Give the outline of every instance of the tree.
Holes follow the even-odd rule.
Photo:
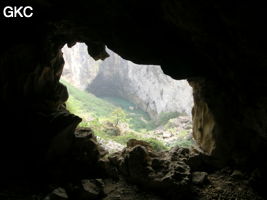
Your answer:
[[[128,121],[127,116],[127,115],[122,108],[118,107],[120,108],[116,108],[111,114],[111,118],[115,127],[117,127],[119,123],[123,122],[127,122]]]

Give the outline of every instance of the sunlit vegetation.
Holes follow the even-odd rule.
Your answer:
[[[126,146],[127,141],[133,138],[146,141],[157,151],[166,150],[177,145],[187,147],[189,147],[192,143],[191,139],[188,139],[188,132],[185,130],[181,131],[177,130],[169,125],[170,119],[177,117],[180,113],[161,113],[157,120],[151,120],[147,113],[146,113],[131,103],[123,99],[112,97],[99,98],[92,94],[78,89],[74,87],[62,79],[61,82],[67,86],[69,94],[69,98],[66,104],[68,110],[73,113],[81,117],[84,120],[78,125],[81,127],[89,127],[93,129],[95,135],[106,140],[111,140]],[[177,135],[178,140],[167,143],[159,139],[153,132],[158,127],[164,127],[165,130]]]

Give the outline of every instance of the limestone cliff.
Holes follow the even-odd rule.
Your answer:
[[[64,79],[65,79],[72,84],[77,87],[83,90],[86,89],[87,85],[95,78],[98,72],[99,65],[102,61],[96,61],[91,57],[88,54],[86,45],[79,43],[70,48],[69,48],[65,45],[62,50],[65,62],[63,74]]]
[[[192,90],[187,81],[177,81],[164,74],[160,66],[152,65],[137,65],[130,61],[122,59],[120,56],[107,49],[107,51],[111,56],[104,61],[93,61],[88,55],[86,50],[87,48],[85,44],[78,43],[72,49],[65,47],[63,48],[65,63],[63,77],[79,88],[88,90],[98,96],[114,96],[126,99],[135,104],[149,114],[151,118],[155,118],[162,112],[176,112],[190,114],[193,102],[192,97]]]

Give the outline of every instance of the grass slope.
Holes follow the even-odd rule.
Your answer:
[[[67,107],[71,112],[75,112],[77,114],[76,112],[83,113],[90,113],[95,116],[98,117],[104,117],[109,115],[109,114],[117,107],[112,104],[106,101],[99,98],[92,94],[78,89],[73,86],[66,81],[61,79],[61,81],[66,87],[67,85],[68,91],[70,96],[68,101],[67,102]]]
[[[133,104],[123,99],[115,97],[106,97],[100,98],[90,93],[81,90],[73,86],[66,81],[61,79],[61,81],[68,89],[69,94],[69,98],[66,104],[69,111],[81,117],[84,120],[78,125],[81,127],[91,127],[96,135],[104,139],[112,140],[124,145],[126,144],[129,139],[133,138],[142,140],[146,141],[152,145],[155,150],[166,150],[167,148],[161,141],[154,138],[148,137],[144,137],[147,131],[155,129],[156,127],[165,125],[169,120],[169,119],[177,117],[179,113],[163,113],[160,115],[158,120],[150,120],[149,115],[137,107]],[[110,135],[103,129],[107,121],[112,121],[112,114],[117,108],[121,108],[125,112],[130,129],[127,133],[118,136]],[[188,146],[187,141],[182,140],[176,142],[183,145],[180,146]],[[185,142],[187,144],[182,144]]]

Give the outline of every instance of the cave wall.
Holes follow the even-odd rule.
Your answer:
[[[194,89],[194,100],[195,104],[192,115],[193,115],[194,131],[193,130],[194,137],[198,142],[203,150],[207,153],[219,158],[218,164],[222,164],[226,162],[234,163],[240,167],[251,168],[255,167],[255,163],[263,165],[267,162],[259,155],[267,153],[265,148],[266,144],[266,126],[265,122],[266,114],[266,106],[264,102],[266,101],[266,94],[256,94],[260,91],[264,91],[266,86],[262,85],[260,87],[256,81],[249,81],[245,83],[240,81],[239,83],[246,84],[246,87],[242,86],[237,89],[233,85],[221,84],[213,80],[208,80],[198,79],[193,81],[189,81]]]
[[[95,59],[105,59],[108,55],[104,49],[105,45],[123,57],[136,63],[161,65],[164,72],[176,79],[188,78],[194,90],[195,107],[193,111],[194,129],[194,136],[204,151],[216,157],[219,163],[229,162],[246,167],[251,165],[260,166],[266,160],[258,156],[266,153],[266,133],[267,103],[266,92],[267,87],[266,78],[267,43],[265,26],[267,19],[264,6],[259,3],[238,1],[197,2],[181,0],[151,1],[125,1],[119,0],[113,1],[101,0],[86,2],[79,0],[72,2],[43,0],[39,1],[27,0],[20,5],[32,5],[34,9],[34,17],[26,19],[8,19],[1,17],[1,47],[0,51],[1,85],[1,92],[0,101],[3,108],[2,113],[4,118],[1,122],[3,129],[1,133],[1,156],[8,167],[12,166],[13,161],[27,163],[40,159],[39,155],[47,149],[52,138],[59,133],[67,123],[78,123],[79,119],[67,112],[62,106],[67,97],[65,87],[58,82],[62,69],[62,55],[60,50],[66,43],[71,46],[78,42],[84,42],[89,46],[88,53]],[[1,1],[1,6],[6,4]]]

